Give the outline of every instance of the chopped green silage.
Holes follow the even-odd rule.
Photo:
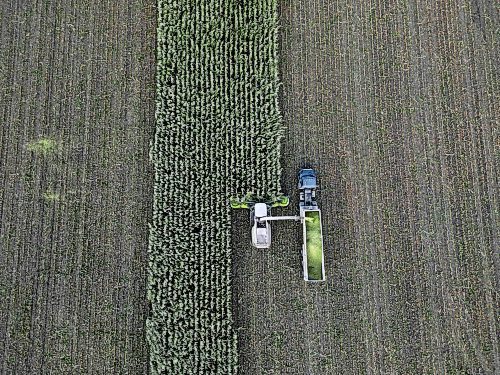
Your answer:
[[[307,260],[308,276],[309,280],[323,280],[323,275],[322,265],[323,259],[323,251],[322,236],[320,215],[319,211],[305,211],[306,221],[306,242]]]

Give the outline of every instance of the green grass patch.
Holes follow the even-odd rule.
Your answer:
[[[27,150],[37,154],[45,156],[56,153],[58,150],[58,143],[54,139],[46,138],[41,138],[41,139],[34,141],[29,142],[27,145]]]
[[[322,235],[320,215],[319,211],[305,211],[306,221],[306,244],[307,260],[308,276],[309,280],[323,280],[323,275],[322,265],[323,261],[323,252]]]
[[[60,200],[60,194],[53,191],[49,189],[45,192],[44,192],[42,196],[45,201],[50,202],[56,202]]]

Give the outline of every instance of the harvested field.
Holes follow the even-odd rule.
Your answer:
[[[146,290],[147,240],[152,207],[152,169],[148,161],[149,142],[154,129],[154,82],[155,13],[154,4],[138,0],[126,1],[2,1],[0,5],[0,359],[0,374],[118,374],[143,374],[147,372],[148,355],[145,337],[145,323],[148,310]]]
[[[233,247],[234,312],[238,327],[241,374],[467,373],[486,374],[499,373],[500,286],[498,186],[499,166],[499,114],[498,39],[499,11],[490,2],[462,1],[312,1],[284,0],[280,2],[281,34],[282,113],[288,130],[282,156],[284,190],[292,197],[288,214],[297,209],[296,174],[301,167],[311,166],[319,170],[319,202],[322,209],[327,283],[313,286],[302,281],[300,229],[292,222],[273,224],[273,247],[265,252],[252,248],[247,215],[234,212]]]

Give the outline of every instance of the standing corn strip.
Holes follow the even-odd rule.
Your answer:
[[[150,156],[155,168],[154,211],[150,234],[148,293],[151,309],[147,325],[147,337],[150,348],[150,365],[152,374],[234,374],[237,370],[237,343],[231,308],[231,224],[229,196],[241,197],[250,192],[260,197],[280,194],[280,142],[282,130],[277,100],[278,90],[277,63],[277,17],[275,1],[246,1],[208,0],[192,1],[158,0],[157,129]]]

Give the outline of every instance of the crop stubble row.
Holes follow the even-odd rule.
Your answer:
[[[273,248],[263,253],[244,245],[249,240],[246,220],[238,224],[233,238],[243,238],[244,244],[234,243],[235,310],[240,332],[240,359],[243,373],[442,373],[449,372],[490,373],[500,369],[498,346],[499,277],[498,246],[498,74],[494,66],[499,51],[494,32],[499,12],[488,2],[447,1],[440,2],[404,1],[315,1],[307,2],[285,1],[281,3],[282,38],[281,42],[282,106],[287,133],[283,147],[284,184],[293,198],[290,206],[296,207],[296,171],[307,164],[317,167],[320,175],[320,202],[324,222],[327,283],[321,287],[304,285],[301,279],[300,232],[289,224],[275,226]]]
[[[154,124],[154,9],[140,1],[122,2],[42,1],[7,1],[0,4],[0,249],[0,373],[145,373],[147,369],[147,351],[145,339],[147,225],[151,210],[151,182],[147,151]],[[30,151],[29,144],[47,138],[57,145],[46,153]]]

